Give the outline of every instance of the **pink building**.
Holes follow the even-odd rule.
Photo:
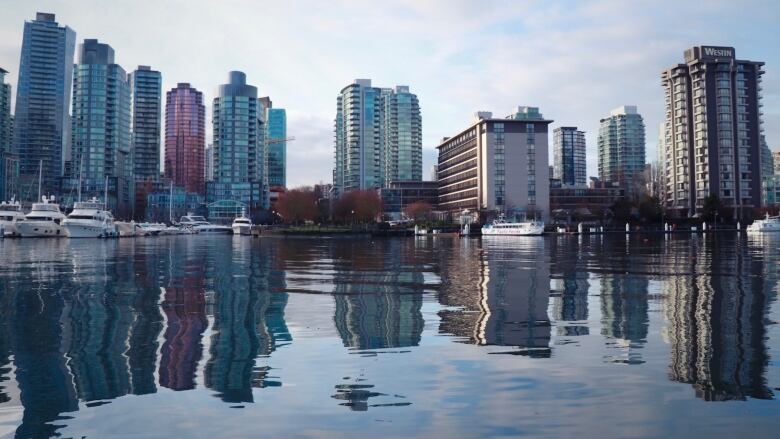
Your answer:
[[[178,83],[177,87],[167,92],[166,101],[165,148],[165,176],[171,180],[175,186],[185,187],[186,192],[205,194],[205,109],[202,92],[193,88],[187,83]]]

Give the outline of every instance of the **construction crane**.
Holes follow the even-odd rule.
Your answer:
[[[295,137],[288,137],[284,138],[274,138],[266,139],[265,143],[268,145],[282,143],[295,140]]]

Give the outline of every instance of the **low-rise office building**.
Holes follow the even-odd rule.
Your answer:
[[[589,187],[571,187],[553,186],[550,190],[550,206],[553,222],[566,223],[574,221],[585,221],[589,220],[596,221],[605,219],[606,212],[620,199],[626,197],[626,189],[613,182],[604,182],[596,180],[592,180]]]
[[[400,219],[407,206],[417,202],[426,202],[436,211],[438,200],[438,183],[434,181],[413,181],[403,180],[401,181],[390,181],[387,188],[383,188],[378,191],[383,204],[384,213],[395,219]]]
[[[504,213],[548,220],[550,211],[549,192],[548,128],[552,120],[544,119],[536,107],[518,107],[516,112],[504,118],[494,118],[491,112],[478,112],[470,126],[451,137],[445,138],[438,147],[438,209],[452,213],[461,211]]]

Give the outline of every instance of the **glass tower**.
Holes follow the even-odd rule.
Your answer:
[[[132,132],[133,154],[133,172],[136,181],[158,181],[160,172],[160,147],[161,125],[161,92],[162,84],[161,73],[152,69],[148,66],[139,66],[130,76],[130,85],[132,97]]]
[[[76,34],[68,26],[58,26],[54,14],[37,13],[35,20],[26,22],[24,26],[14,124],[14,150],[19,161],[20,181],[24,199],[30,200],[37,197],[37,191],[30,188],[38,184],[39,165],[42,169],[42,189],[44,193],[57,193],[59,188],[59,179],[64,173],[64,159],[69,155],[71,142],[69,109],[73,76],[73,62]]]
[[[286,187],[286,142],[281,140],[287,138],[286,125],[286,110],[279,108],[266,108],[266,141],[268,153],[268,185]]]
[[[72,154],[63,188],[64,195],[70,196],[81,187],[82,194],[103,198],[106,176],[110,181],[108,205],[122,218],[132,214],[134,198],[133,165],[131,158],[131,96],[128,76],[122,67],[114,63],[114,51],[110,46],[95,39],[87,39],[79,48],[79,61],[75,68],[73,87],[73,141]]]
[[[243,72],[233,71],[229,73],[229,82],[219,87],[218,95],[213,101],[213,165],[214,181],[209,184],[207,192],[207,199],[209,203],[225,200],[237,201],[252,208],[268,208],[267,174],[266,170],[267,158],[264,142],[263,113],[257,110],[261,107],[257,95],[257,87],[246,84],[246,76]]]
[[[562,185],[569,186],[578,186],[583,187],[587,185],[586,164],[586,149],[585,132],[577,129],[577,127],[559,127],[554,130],[554,146],[553,153],[554,159],[553,178],[560,180]]]
[[[204,174],[205,170],[205,107],[202,93],[187,83],[179,83],[177,87],[167,92],[166,99],[165,169],[165,174],[175,186],[184,187],[187,192],[203,194],[205,190]]]
[[[5,83],[5,78],[6,70],[0,68],[0,200],[5,200],[16,194],[15,193],[13,186],[16,181],[16,160],[12,159],[11,148],[12,142],[13,120],[10,113],[11,93],[11,85]]]
[[[645,127],[642,116],[638,114],[636,106],[622,106],[612,111],[609,117],[600,120],[600,126],[598,138],[598,170],[600,180],[607,182],[616,182],[625,187],[631,193],[635,193],[642,185],[642,176],[645,170]]]
[[[335,122],[335,142],[334,155],[335,163],[333,177],[337,195],[351,190],[387,187],[389,181],[398,180],[422,181],[422,144],[420,107],[416,95],[410,93],[408,86],[399,86],[393,89],[372,88],[370,79],[358,79],[343,89],[337,98],[337,112]]]

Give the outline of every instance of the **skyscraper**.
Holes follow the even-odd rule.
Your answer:
[[[203,194],[205,190],[204,176],[205,172],[205,107],[202,93],[187,83],[179,83],[177,87],[167,92],[166,97],[165,171],[166,177],[170,179],[173,185],[185,188],[186,192]]]
[[[408,86],[399,86],[393,89],[372,88],[370,79],[359,79],[342,89],[337,99],[337,113],[335,123],[335,163],[333,180],[338,194],[353,190],[386,187],[392,180],[422,180],[422,144],[420,108],[416,95],[410,93]]]
[[[643,187],[642,176],[645,170],[645,127],[642,116],[638,114],[636,106],[623,106],[611,111],[610,116],[600,120],[600,126],[598,138],[598,170],[600,180],[608,182],[616,182],[627,189],[629,193],[636,193]]]
[[[554,130],[554,148],[553,153],[554,159],[553,178],[560,179],[562,185],[575,186],[586,186],[587,182],[586,163],[586,151],[585,132],[577,129],[577,127],[559,127]]]
[[[761,106],[761,90],[762,62],[736,60],[734,47],[696,46],[684,52],[685,63],[675,65],[661,73],[666,100],[665,145],[665,208],[673,214],[685,217],[701,212],[706,196],[717,196],[722,206],[733,208],[734,216],[740,217],[743,211],[761,206],[761,164],[760,137],[762,133]]]
[[[286,186],[286,141],[282,141],[287,137],[286,124],[286,110],[279,108],[268,108],[266,111],[266,133],[268,156],[268,182],[269,186]]]
[[[114,63],[114,51],[108,44],[104,44],[95,39],[86,39],[79,47],[79,58],[73,81],[73,140],[72,155],[62,190],[65,195],[71,195],[80,189],[87,196],[103,197],[105,186],[105,178],[109,177],[108,188],[109,196],[108,205],[119,217],[126,217],[132,214],[134,198],[133,164],[131,158],[131,96],[128,76],[122,67]]]
[[[213,164],[214,166],[213,153],[213,148],[212,144],[207,144],[205,151],[205,179],[207,183],[213,180],[214,173],[214,169]]]
[[[11,85],[5,83],[5,78],[6,70],[0,68],[0,201],[5,200],[14,194],[13,191],[8,191],[9,183],[13,184],[16,180],[13,170],[16,168],[11,152],[12,140],[13,122],[10,111],[11,95]]]
[[[20,182],[25,188],[29,188],[33,181],[37,183],[40,165],[42,169],[42,189],[44,193],[57,193],[59,180],[64,171],[64,159],[70,154],[71,128],[69,109],[73,79],[73,61],[76,33],[67,26],[59,26],[53,13],[37,13],[34,21],[25,22],[21,55],[14,124],[14,150],[19,160]],[[37,192],[23,190],[25,198],[31,199],[37,196]]]
[[[160,173],[160,146],[161,124],[161,93],[162,81],[160,72],[153,70],[148,66],[138,66],[137,70],[130,74],[130,84],[132,99],[132,132],[133,154],[133,172],[136,181],[158,181]]]
[[[242,72],[232,70],[229,74],[229,83],[219,86],[218,95],[213,101],[213,141],[214,181],[208,185],[207,198],[209,203],[224,200],[231,200],[251,208],[268,208],[268,195],[266,165],[267,161],[262,123],[262,112],[258,112],[260,105],[257,96],[257,87],[246,84],[246,75]]]

